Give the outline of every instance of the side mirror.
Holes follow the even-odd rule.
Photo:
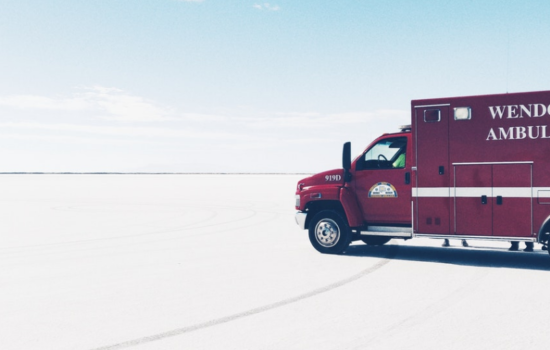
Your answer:
[[[351,179],[351,175],[350,171],[351,167],[351,144],[350,142],[346,142],[343,146],[342,164],[344,171],[344,181],[348,183]]]

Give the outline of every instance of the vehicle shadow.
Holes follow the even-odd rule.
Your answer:
[[[528,270],[550,270],[550,257],[547,251],[522,252],[524,251],[512,252],[502,249],[497,249],[455,248],[451,247],[445,248],[435,247],[413,246],[394,244],[388,244],[383,246],[353,245],[348,248],[344,254],[347,256],[366,257],[387,258],[393,260],[398,260],[442,263],[469,266],[475,266],[501,268],[530,269]]]

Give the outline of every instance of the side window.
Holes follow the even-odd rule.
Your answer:
[[[424,121],[430,123],[437,122],[441,121],[441,111],[438,109],[428,109],[424,111]]]
[[[356,166],[356,170],[396,169],[401,169],[405,167],[407,139],[403,136],[398,138],[390,138],[379,141],[362,155],[358,161]]]

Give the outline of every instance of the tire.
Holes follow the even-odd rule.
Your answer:
[[[383,245],[387,243],[391,240],[391,237],[379,236],[369,236],[367,237],[362,237],[361,239],[365,244],[374,246],[378,246]]]
[[[351,242],[352,238],[351,231],[345,219],[337,212],[330,210],[323,210],[316,214],[311,221],[309,227],[309,238],[311,243],[316,250],[322,253],[329,254],[341,254],[347,249]]]

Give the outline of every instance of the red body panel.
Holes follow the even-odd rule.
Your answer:
[[[302,211],[305,210],[309,202],[314,201],[328,200],[339,201],[340,199],[340,190],[344,183],[344,171],[341,169],[335,169],[329,171],[323,172],[301,180],[298,183],[298,188],[296,194],[300,196],[300,205],[295,208]]]
[[[362,212],[357,203],[356,197],[353,191],[347,187],[343,187],[340,193],[340,200],[342,204],[344,210],[348,219],[348,224],[352,227],[359,227],[363,225],[363,217]]]
[[[450,207],[450,234],[501,237],[536,237],[541,226],[550,214],[550,204],[539,204],[538,193],[550,188],[550,168],[548,160],[550,153],[550,91],[539,92],[448,98],[412,101],[412,115],[416,117],[413,127],[413,137],[417,146],[415,163],[418,168],[416,173],[417,209],[415,214],[418,222],[414,230],[418,233],[431,233],[422,226],[423,220],[429,216],[423,206],[434,207],[445,205]],[[450,172],[440,177],[448,184],[428,178],[424,172],[437,166],[436,161],[426,161],[424,146],[428,141],[438,144],[434,149],[444,157],[448,154]],[[442,121],[430,123],[420,120],[418,112],[428,108],[442,109]],[[456,108],[470,107],[470,119],[455,120],[454,113]],[[450,189],[449,197],[443,197],[430,187],[442,186]],[[441,125],[439,131],[433,133],[435,123]],[[482,195],[487,196],[486,204],[482,204]],[[441,143],[447,143],[447,149]]]
[[[304,211],[312,201],[333,200],[340,204],[352,229],[373,225],[413,225],[413,231],[418,234],[501,238],[505,240],[513,237],[536,240],[541,226],[550,216],[550,91],[418,100],[411,101],[411,119],[412,131],[384,135],[377,139],[351,164],[351,180],[344,182],[344,170],[338,169],[318,174],[300,181],[297,192],[300,198],[298,209]]]

